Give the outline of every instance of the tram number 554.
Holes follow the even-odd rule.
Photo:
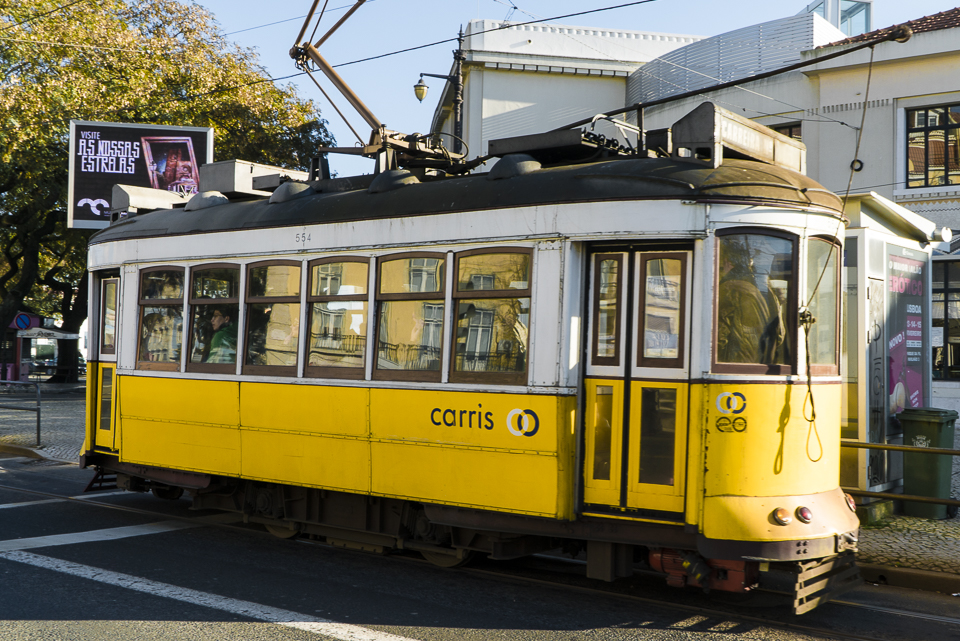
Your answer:
[[[298,244],[305,245],[306,243],[311,241],[311,234],[306,232],[302,232],[304,233],[299,233],[295,234],[295,243]]]

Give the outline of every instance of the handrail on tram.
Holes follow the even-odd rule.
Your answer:
[[[28,411],[36,413],[36,445],[38,448],[41,444],[41,397],[40,382],[5,381],[0,381],[0,387],[5,386],[34,386],[36,393],[36,407],[30,407],[15,405],[0,404],[0,409],[4,409],[20,411]]]

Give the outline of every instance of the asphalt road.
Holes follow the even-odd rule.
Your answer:
[[[830,638],[827,633],[800,633],[714,616],[704,616],[592,592],[462,570],[442,570],[410,556],[382,557],[300,541],[276,539],[255,526],[246,526],[231,517],[189,510],[190,500],[163,501],[146,494],[99,492],[88,500],[56,500],[24,490],[78,497],[93,473],[74,466],[21,458],[1,458],[0,473],[0,641],[28,639],[148,639],[209,641],[213,639],[339,639],[378,641],[488,639],[580,640],[663,639],[785,640]],[[859,609],[840,610],[832,604],[801,620],[809,626],[859,626],[883,639],[960,639],[960,625],[941,625]],[[907,599],[887,590],[877,595],[902,608]],[[957,602],[954,598],[927,611],[948,612]],[[95,501],[131,509],[124,512],[95,505]],[[936,598],[918,593],[909,599]],[[668,590],[658,582],[653,592]]]

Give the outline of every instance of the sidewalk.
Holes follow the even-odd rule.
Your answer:
[[[862,527],[858,557],[861,573],[867,581],[953,594],[960,593],[960,517],[940,521],[901,516],[894,516],[876,524]],[[85,392],[82,385],[57,385],[41,384],[41,446],[36,447],[36,416],[33,412],[0,410],[0,451],[73,463],[77,464],[84,433]],[[20,388],[13,394],[0,386],[0,404],[34,405],[33,388]],[[954,457],[953,496],[960,497],[960,457]],[[960,429],[955,447],[960,448]]]

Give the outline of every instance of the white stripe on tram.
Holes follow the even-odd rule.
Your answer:
[[[130,575],[112,572],[89,566],[21,551],[0,552],[0,559],[13,561],[159,597],[163,597],[194,605],[206,607],[233,614],[290,628],[322,635],[344,641],[414,641],[408,638],[355,625],[346,624],[247,601],[229,598],[158,582]]]

